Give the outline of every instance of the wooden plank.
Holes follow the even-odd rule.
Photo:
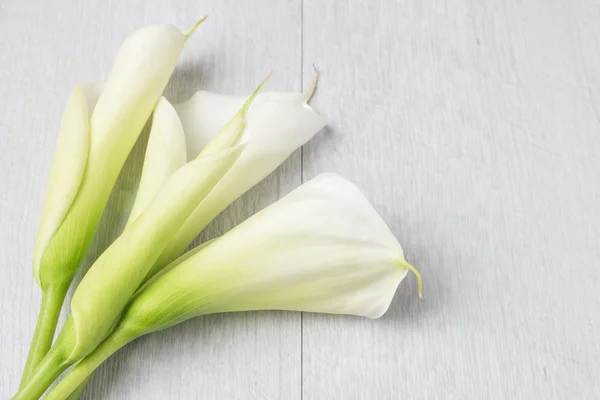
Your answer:
[[[330,120],[330,129],[304,147],[304,180],[326,171],[339,172],[357,183],[404,244],[407,258],[422,270],[425,286],[424,303],[418,303],[415,278],[409,277],[402,283],[388,313],[380,320],[305,314],[303,321],[303,399],[533,399],[600,398],[600,319],[598,249],[600,238],[599,166],[600,134],[600,9],[595,1],[448,1],[373,0],[368,2],[304,0],[304,81],[310,79],[312,62],[321,70],[321,81],[312,105]]]
[[[271,71],[275,71],[268,87],[280,90],[300,90],[301,42],[299,3],[264,0],[247,3],[235,1],[215,2],[191,0],[172,2],[139,0],[123,2],[95,0],[78,3],[64,0],[49,2],[8,0],[1,5],[0,14],[0,67],[0,237],[3,249],[0,253],[0,297],[1,317],[0,397],[7,398],[16,391],[34,327],[40,296],[31,272],[31,254],[62,110],[71,89],[80,80],[104,79],[120,44],[131,30],[153,23],[173,23],[185,29],[206,13],[209,19],[188,44],[167,93],[171,101],[183,100],[200,88],[246,95]],[[219,399],[266,398],[296,399],[300,397],[300,315],[281,313],[242,313],[201,318],[139,340],[118,353],[99,370],[84,397],[88,399],[189,399],[194,398]],[[299,151],[275,173],[230,208],[207,229],[204,238],[217,236],[300,184],[300,156]],[[116,236],[122,228],[134,195],[144,150],[142,142],[134,151],[110,201],[109,212],[104,216],[99,237],[95,240],[90,259],[96,257]]]

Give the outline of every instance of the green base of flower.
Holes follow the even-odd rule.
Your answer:
[[[68,319],[54,344],[27,380],[24,386],[20,388],[18,392],[13,398],[13,400],[32,400],[39,399],[48,388],[58,377],[63,372],[75,362],[71,357],[75,341],[75,334],[74,325],[71,319]]]
[[[79,362],[53,389],[45,398],[47,400],[73,400],[78,398],[84,390],[85,386],[98,366],[107,359],[115,352],[137,337],[126,330],[117,329],[108,337],[91,353]]]
[[[94,370],[113,353],[138,336],[126,329],[118,328],[109,336],[93,351],[79,362],[80,357],[72,357],[76,342],[74,325],[72,319],[68,319],[56,342],[49,351],[23,387],[19,390],[12,400],[26,400],[39,399],[52,383],[68,368],[79,361],[64,379],[47,395],[46,399],[76,399],[81,393]]]

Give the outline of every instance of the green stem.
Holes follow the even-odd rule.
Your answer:
[[[91,379],[93,375],[89,375],[67,398],[67,400],[79,400],[80,398],[83,394],[87,385]]]
[[[13,398],[13,400],[28,400],[39,399],[46,390],[58,376],[68,368],[70,364],[67,360],[69,355],[65,356],[62,346],[54,345],[43,359],[22,388],[20,388],[18,392]]]
[[[137,337],[127,330],[118,328],[109,336],[91,353],[80,361],[49,393],[45,399],[48,400],[64,400],[69,399],[72,394],[84,385],[97,367],[115,352]]]
[[[45,290],[42,295],[42,302],[35,331],[19,388],[23,388],[31,376],[31,375],[48,352],[51,346],[54,336],[63,302],[68,289],[61,285],[54,287],[50,287]]]

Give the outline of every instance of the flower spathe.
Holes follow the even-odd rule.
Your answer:
[[[129,306],[121,323],[138,327],[143,323],[146,329],[155,330],[164,328],[198,315],[223,312],[272,309],[358,315],[373,318],[379,317],[387,310],[399,283],[409,270],[417,271],[405,261],[402,248],[390,230],[357,188],[345,179],[333,174],[324,174],[303,185],[279,201],[252,217],[221,237],[170,266],[143,287]]]

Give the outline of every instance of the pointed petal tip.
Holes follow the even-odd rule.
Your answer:
[[[423,287],[422,278],[420,273],[417,268],[410,264],[403,258],[402,257],[399,261],[400,265],[404,268],[409,270],[416,276],[418,284],[418,291],[419,299],[422,303],[423,297],[422,293],[423,291]]]
[[[306,95],[306,104],[310,101],[314,94],[317,86],[319,75],[319,73],[317,69],[315,64],[313,62],[314,75],[313,80]]]
[[[273,73],[272,69],[265,78],[264,78],[259,87],[262,87],[263,84],[267,82],[272,75]]]
[[[205,15],[197,21],[193,27],[186,33],[183,35],[188,39],[193,34],[200,24],[201,25],[208,17],[209,16]]]
[[[272,75],[274,71],[270,71],[268,74],[261,82],[250,97],[249,101],[250,100],[251,101],[255,98],[262,88],[268,81]]]
[[[250,96],[246,101],[240,111],[244,114],[245,114],[263,87],[267,82],[270,78],[273,73],[273,71],[271,71],[261,82]]]

